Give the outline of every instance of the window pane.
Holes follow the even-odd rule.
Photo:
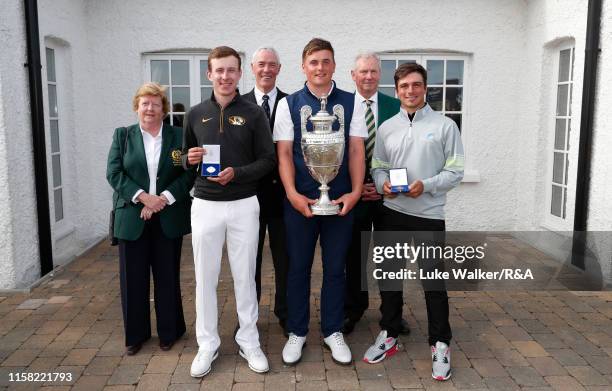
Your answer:
[[[169,65],[169,61],[165,60],[151,60],[151,81],[156,82],[163,85],[169,85],[169,71],[168,69]]]
[[[446,80],[446,84],[456,85],[457,84],[463,84],[463,60],[448,60],[447,63]]]
[[[394,73],[396,68],[396,64],[395,60],[381,60],[381,75],[380,84],[389,85],[394,85]]]
[[[571,54],[571,49],[568,49],[560,51],[559,62],[559,82],[569,81],[570,74]]]
[[[179,127],[183,127],[183,124],[184,114],[174,114],[170,117],[172,117],[172,125],[175,126]]]
[[[567,185],[568,183],[568,175],[569,165],[569,161],[568,156],[570,155],[566,153],[565,156],[565,167],[564,174],[565,172],[564,180],[563,184]]]
[[[568,85],[559,85],[558,88],[557,103],[557,107],[556,114],[559,116],[566,116],[567,114],[568,89]]]
[[[571,116],[571,108],[572,100],[573,84],[569,84],[569,101],[568,112],[568,116]]]
[[[410,60],[404,59],[406,60],[398,60],[398,66],[405,63],[416,63],[416,60]]]
[[[455,88],[446,88],[446,94],[445,111],[462,111],[462,87]]]
[[[570,141],[571,123],[571,119],[568,119],[567,136],[567,142],[566,151],[569,151],[570,149]]]
[[[56,222],[62,220],[63,218],[63,203],[62,188],[54,190],[54,202],[55,220]]]
[[[561,209],[562,207],[562,188],[558,186],[554,185],[552,185],[551,200],[551,214],[560,217],[562,217]]]
[[[52,117],[58,117],[57,96],[56,86],[51,84],[48,85],[49,111],[49,116]]]
[[[442,111],[442,105],[443,87],[429,87],[427,90],[427,95],[426,99],[427,101],[434,110],[438,111]]]
[[[208,81],[207,75],[207,71],[208,61],[206,60],[202,60],[201,59],[200,64],[201,86],[202,85],[211,85],[211,83],[209,79]],[[207,97],[208,98],[203,98],[203,100],[209,98]]]
[[[189,85],[189,60],[172,60],[171,65],[172,78],[171,79],[173,85]]]
[[[212,87],[202,87],[201,90],[201,100],[203,101],[211,98],[212,94]]]
[[[47,74],[47,80],[51,82],[55,82],[56,80],[56,74],[55,63],[54,50],[49,48],[46,48],[46,52]]]
[[[556,152],[554,153],[553,170],[553,183],[564,184],[563,180],[564,176],[563,172],[565,160],[565,153]]]
[[[60,155],[53,155],[52,157],[52,161],[53,183],[53,187],[57,187],[61,186],[61,172]]]
[[[452,119],[457,125],[460,131],[461,131],[461,125],[462,115],[460,114],[446,114],[446,116]]]
[[[572,53],[571,60],[570,73],[571,79],[569,80],[573,80],[573,76],[574,62],[575,52],[575,48],[572,48],[571,53]]]
[[[556,122],[555,133],[555,137],[554,148],[558,150],[564,150],[565,148],[565,130],[566,120],[564,119],[557,119]]]
[[[442,85],[444,78],[444,60],[427,60],[427,67],[428,85]]]
[[[381,87],[380,86],[379,91],[389,96],[394,97],[395,97],[395,88],[393,87]]]
[[[50,123],[51,147],[51,151],[52,153],[56,153],[60,151],[59,138],[58,120],[51,120]]]
[[[172,87],[172,112],[185,112],[186,108],[190,107],[190,87]]]
[[[563,193],[563,201],[562,214],[562,218],[566,219],[566,211],[567,193],[567,188],[564,188]]]

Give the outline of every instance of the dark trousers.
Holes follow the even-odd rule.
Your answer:
[[[183,313],[180,286],[180,265],[182,238],[169,239],[163,234],[158,216],[154,215],[152,219],[146,222],[142,235],[136,241],[120,240],[119,245],[121,299],[125,333],[125,345],[129,346],[144,342],[151,337],[150,306],[149,299],[150,293],[150,271],[153,275],[155,307],[157,322],[157,331],[160,341],[167,343],[173,342],[182,336],[186,331]]]
[[[402,240],[409,242],[413,240],[415,246],[423,245],[437,245],[444,246],[445,221],[418,217],[398,212],[383,206],[380,218],[380,225],[377,231],[410,231],[411,237],[406,237]],[[449,344],[452,336],[449,320],[449,313],[448,296],[443,281],[422,281],[428,318],[429,345],[434,345],[438,341]],[[381,304],[380,309],[382,316],[380,323],[381,329],[386,330],[391,337],[397,337],[401,328],[401,324],[403,304],[403,292],[400,284],[397,290],[381,290]],[[420,268],[429,271],[436,269],[443,271],[443,264],[441,259],[434,262],[420,258],[418,264]],[[393,265],[399,265],[398,261],[391,261]]]
[[[287,277],[289,262],[286,246],[286,236],[285,225],[283,216],[266,216],[260,215],[259,222],[259,238],[256,262],[256,286],[258,303],[261,296],[261,270],[263,249],[267,228],[269,240],[269,243],[273,261],[275,277],[275,295],[274,312],[279,321],[286,321],[287,317],[287,301],[286,297],[287,287]]]
[[[359,201],[354,209],[354,223],[352,231],[351,242],[346,259],[346,281],[344,313],[346,318],[356,322],[360,319],[369,306],[369,299],[367,287],[367,279],[366,270],[361,270],[365,264],[362,259],[362,254],[367,254],[371,240],[362,240],[362,232],[370,233],[373,227],[379,226],[380,215],[380,211],[382,207],[382,200],[377,201]],[[370,238],[369,233],[366,237]]]
[[[324,338],[342,329],[343,323],[344,293],[345,287],[345,257],[350,241],[353,219],[352,212],[345,216],[317,216],[310,218],[305,217],[298,212],[285,199],[285,220],[287,235],[287,246],[289,257],[289,270],[287,282],[287,293],[288,315],[287,323],[288,331],[300,336],[307,336],[310,316],[310,294],[311,272],[317,238],[319,238],[322,251],[323,279],[321,291],[321,328]]]

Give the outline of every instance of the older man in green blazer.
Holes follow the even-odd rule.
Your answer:
[[[355,218],[352,236],[352,242],[347,253],[346,266],[345,317],[343,333],[348,334],[352,332],[355,326],[369,305],[368,291],[361,288],[367,284],[365,273],[361,269],[361,252],[365,253],[369,246],[369,241],[361,241],[361,231],[371,231],[373,224],[376,225],[378,213],[383,204],[382,196],[376,192],[370,173],[370,164],[374,147],[376,129],[385,121],[399,112],[400,106],[400,101],[393,97],[388,96],[378,91],[381,70],[379,57],[373,53],[364,53],[357,56],[351,74],[356,86],[354,116],[364,116],[368,127],[368,136],[365,142],[366,173],[361,200],[355,207]],[[407,324],[404,320],[402,324],[404,333],[408,333],[409,329]]]
[[[191,198],[189,192],[193,185],[195,177],[193,172],[184,170],[181,163],[182,129],[162,123],[169,110],[169,104],[163,87],[154,83],[146,83],[138,89],[133,101],[133,109],[137,112],[139,123],[116,129],[108,156],[107,179],[114,190],[113,201],[115,216],[114,234],[119,240],[120,276],[121,299],[124,320],[125,340],[128,355],[136,354],[144,342],[151,337],[149,301],[149,277],[152,272],[154,282],[154,293],[159,345],[162,350],[169,350],[175,341],[184,334],[185,328],[180,287],[180,265],[182,238],[191,231],[190,216]]]

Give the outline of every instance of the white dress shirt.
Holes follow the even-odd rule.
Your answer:
[[[140,127],[146,157],[146,161],[149,178],[149,185],[148,194],[157,195],[157,190],[156,186],[157,178],[157,174],[160,158],[162,146],[162,140],[163,123],[158,133],[155,137]],[[170,205],[174,203],[175,199],[171,193],[167,190],[160,193],[168,199],[168,204]],[[137,197],[145,191],[143,189],[139,189],[132,198],[132,203],[138,203]]]
[[[270,109],[270,115],[272,115],[273,110],[274,106],[277,96],[277,88],[275,87],[267,94],[269,98],[268,102]],[[254,94],[256,99],[257,105],[262,106],[263,102],[263,95],[265,95],[265,93],[261,91],[255,85],[254,90]]]
[[[273,141],[293,141],[294,137],[294,130],[293,123],[286,98],[282,98],[279,102],[277,107],[273,135]],[[351,120],[349,132],[349,136],[367,138],[367,128],[364,116],[359,117],[354,113]],[[328,94],[329,97],[335,87],[335,83],[332,82],[332,86]]]
[[[353,116],[357,116],[365,119],[365,115],[367,107],[366,100],[357,90],[355,93],[355,98]],[[375,124],[378,124],[378,92],[375,92],[369,99],[371,102],[370,106],[374,116]]]

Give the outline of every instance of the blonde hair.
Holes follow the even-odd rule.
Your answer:
[[[170,111],[168,99],[166,95],[166,88],[157,83],[151,82],[147,82],[140,86],[136,92],[133,98],[133,111],[138,111],[139,100],[141,97],[148,96],[157,96],[161,98],[162,103],[162,107],[164,115],[165,115]]]

